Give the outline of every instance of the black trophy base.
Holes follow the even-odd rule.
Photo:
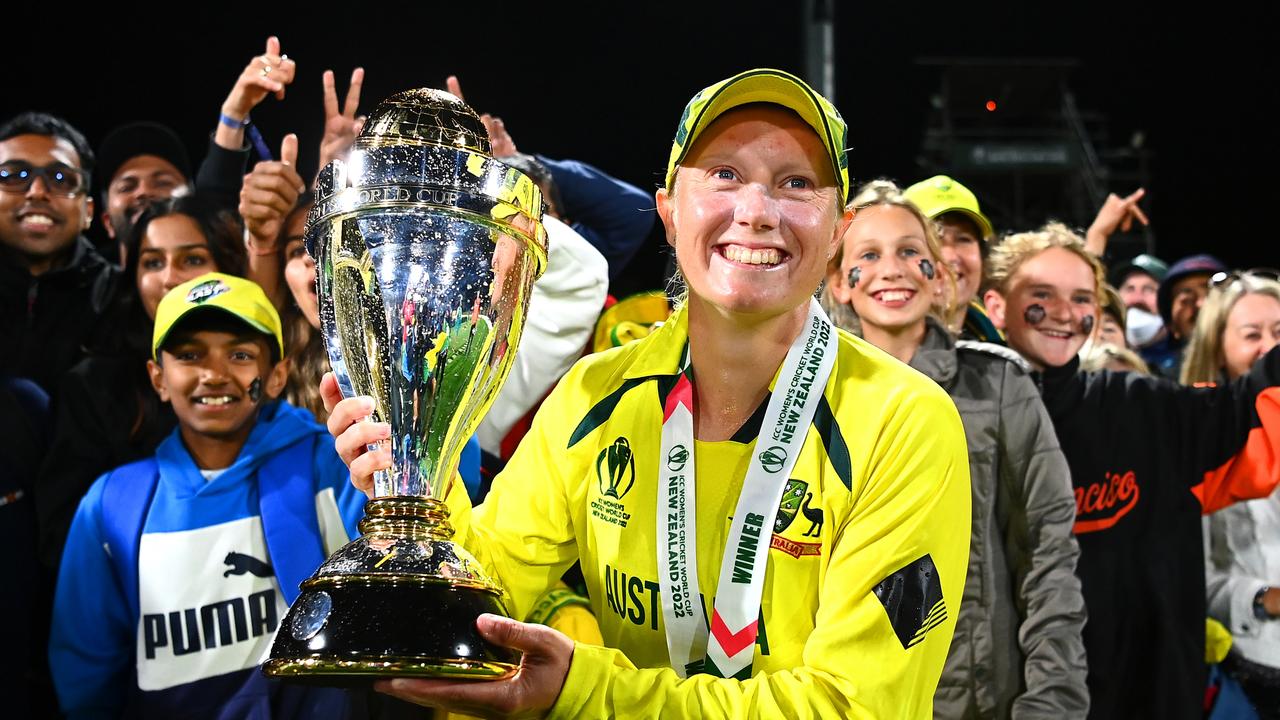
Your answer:
[[[476,618],[483,613],[508,615],[496,591],[434,578],[425,581],[413,577],[345,578],[340,576],[309,580],[280,627],[264,671],[268,676],[292,682],[339,687],[366,686],[374,680],[393,677],[416,677],[487,680],[499,679],[513,674],[520,663],[520,652],[488,643],[476,630]]]

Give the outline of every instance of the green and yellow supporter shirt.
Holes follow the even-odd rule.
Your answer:
[[[839,332],[836,364],[786,487],[773,525],[752,678],[744,681],[695,675],[683,680],[670,667],[662,610],[656,550],[659,454],[665,397],[675,383],[687,334],[687,317],[679,310],[660,329],[643,339],[577,362],[542,405],[529,432],[481,505],[471,510],[462,491],[448,495],[457,536],[506,587],[513,617],[523,617],[579,558],[605,646],[578,645],[552,717],[827,717],[928,718],[957,617],[967,565],[971,513],[966,445],[959,416],[951,400],[935,383],[858,338]],[[731,441],[695,443],[697,559],[704,612],[710,618],[725,542],[767,400],[754,418]]]

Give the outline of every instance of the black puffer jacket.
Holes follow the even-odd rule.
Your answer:
[[[1015,352],[985,343],[954,342],[941,325],[930,319],[925,340],[909,364],[939,383],[955,401],[964,425],[969,453],[973,516],[968,575],[954,638],[935,697],[934,715],[938,718],[1084,718],[1089,706],[1082,632],[1086,617],[1080,582],[1075,573],[1079,549],[1072,532],[1076,508],[1067,465],[1038,391]]]
[[[1249,374],[1228,385],[1200,388],[1184,387],[1162,379],[1126,372],[1080,372],[1078,359],[1041,373],[1043,399],[1069,464],[1078,505],[1074,531],[1082,551],[1078,568],[1090,616],[1084,635],[1088,656],[1091,717],[1097,720],[1197,720],[1203,717],[1206,597],[1200,513],[1218,509],[1235,500],[1269,495],[1280,472],[1280,350],[1278,346],[1254,364]]]
[[[0,353],[0,374],[32,380],[52,395],[61,376],[84,356],[84,346],[101,330],[98,322],[107,307],[120,272],[98,254],[89,241],[82,236],[76,239],[70,261],[63,266],[34,277],[23,267],[6,258],[0,260]]]

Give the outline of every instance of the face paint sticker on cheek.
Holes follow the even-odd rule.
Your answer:
[[[928,258],[919,260],[919,268],[923,277],[927,280],[934,280],[936,273],[935,268],[932,262]]]
[[[849,271],[848,282],[850,288],[856,288],[860,281],[861,271],[860,266],[856,266]]]
[[[1046,311],[1044,307],[1038,304],[1032,304],[1027,307],[1024,312],[1024,319],[1030,326],[1036,326],[1043,322],[1046,316]]]
[[[1095,325],[1095,318],[1091,315],[1084,315],[1081,319],[1081,331],[1083,335],[1090,335]]]
[[[256,403],[260,401],[262,397],[262,381],[260,377],[253,380],[248,390],[249,396],[252,402]]]

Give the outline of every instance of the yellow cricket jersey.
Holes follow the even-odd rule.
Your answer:
[[[542,406],[528,434],[482,504],[472,511],[461,491],[448,496],[459,538],[505,584],[513,617],[522,618],[575,560],[580,560],[605,646],[576,644],[572,666],[551,717],[787,717],[927,718],[957,617],[967,565],[971,515],[966,443],[953,401],[936,384],[860,339],[840,331],[835,367],[788,482],[773,526],[752,677],[744,681],[697,675],[682,680],[670,667],[659,590],[656,517],[663,401],[676,380],[687,331],[687,317],[680,311],[649,337],[577,362]],[[759,413],[732,441],[695,443],[697,559],[704,613],[711,615],[725,542],[763,413]]]

